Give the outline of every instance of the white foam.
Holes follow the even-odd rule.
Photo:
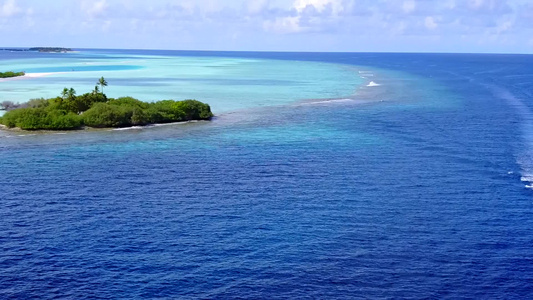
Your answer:
[[[523,149],[521,149],[517,156],[517,162],[521,168],[521,181],[527,183],[526,188],[533,189],[533,135],[530,133],[533,132],[533,113],[523,100],[513,94],[508,90],[499,86],[489,85],[484,85],[490,90],[491,90],[496,97],[506,100],[510,107],[514,108],[521,120],[522,140],[522,145]]]
[[[321,104],[337,103],[350,102],[355,101],[352,99],[345,98],[343,99],[334,99],[319,101],[309,102],[304,104],[310,105]]]
[[[130,126],[132,127],[118,128],[113,129],[113,131],[117,131],[134,130],[141,130],[145,128],[145,126]]]
[[[373,77],[374,75],[372,71],[359,71],[358,73],[362,76],[360,77],[366,78],[367,76],[369,77]]]
[[[368,87],[372,87],[379,86],[381,85],[373,81],[371,81],[367,86]]]
[[[529,182],[533,183],[533,176],[529,175],[525,175],[527,176],[522,176],[521,179],[522,182]]]
[[[184,125],[190,123],[196,123],[201,122],[203,121],[195,120],[189,120],[191,121],[175,122],[168,123],[152,124],[144,126],[133,126],[129,127],[119,128],[112,129],[112,131],[117,131],[136,130],[141,130],[149,128],[165,126],[180,125]]]
[[[167,126],[178,125],[184,125],[189,123],[198,122],[200,121],[194,121],[190,120],[192,121],[175,122],[167,123],[153,124],[148,126],[155,127]]]

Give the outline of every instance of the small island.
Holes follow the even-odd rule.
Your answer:
[[[25,72],[15,72],[10,71],[6,72],[0,72],[0,78],[9,78],[23,76],[25,75]]]
[[[21,52],[28,51],[28,49],[20,48],[1,48],[0,51],[4,51],[17,52]]]
[[[95,128],[116,128],[198,120],[210,120],[213,116],[209,105],[196,100],[185,100],[181,101],[165,100],[150,103],[141,101],[131,97],[109,98],[103,93],[103,87],[107,86],[107,82],[102,76],[92,92],[77,96],[73,88],[65,88],[59,97],[48,99],[34,99],[19,105],[13,105],[8,101],[3,103],[3,108],[8,110],[0,119],[0,124],[10,128],[19,128],[25,130],[71,130],[82,129],[86,127]]]
[[[31,48],[27,51],[33,51],[51,53],[63,53],[70,52],[74,51],[70,48],[54,47],[35,47]]]

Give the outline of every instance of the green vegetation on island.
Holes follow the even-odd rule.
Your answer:
[[[114,128],[197,120],[210,120],[213,116],[209,105],[195,100],[185,100],[181,101],[165,100],[150,103],[141,101],[131,97],[109,98],[99,89],[98,85],[107,86],[107,81],[102,77],[93,91],[77,96],[75,90],[65,88],[59,97],[48,99],[35,99],[21,105],[16,108],[9,102],[11,108],[0,119],[0,123],[10,128],[18,128],[26,130],[68,130],[79,129],[85,126],[96,128]],[[3,106],[7,106],[4,101]]]
[[[7,72],[0,72],[0,78],[10,78],[14,77],[23,76],[25,75],[25,72],[15,72],[9,71]]]
[[[68,52],[72,52],[73,50],[69,48],[55,47],[33,47],[35,48],[31,48],[27,51],[34,51],[52,53],[59,53]]]

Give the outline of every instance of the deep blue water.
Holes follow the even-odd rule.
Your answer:
[[[379,68],[410,75],[389,78],[391,88],[381,101],[359,104],[339,102],[259,108],[221,115],[212,122],[160,127],[144,130],[83,132],[0,139],[0,298],[119,298],[123,299],[166,298],[329,298],[434,298],[533,299],[533,191],[525,187],[533,168],[533,56],[519,55],[419,54],[160,52],[156,55],[178,55],[267,58],[332,62]],[[143,54],[147,51],[116,51],[110,53]]]

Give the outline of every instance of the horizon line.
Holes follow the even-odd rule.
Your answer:
[[[441,52],[421,51],[420,52],[410,51],[307,51],[285,50],[216,50],[186,49],[164,49],[142,48],[97,48],[73,47],[51,46],[33,46],[29,47],[11,46],[0,46],[1,50],[38,48],[68,48],[74,50],[121,50],[144,51],[166,51],[189,52],[215,52],[238,53],[329,53],[362,54],[366,53],[387,54],[462,54],[495,55],[533,55],[533,53],[505,52],[449,52],[445,51]]]

